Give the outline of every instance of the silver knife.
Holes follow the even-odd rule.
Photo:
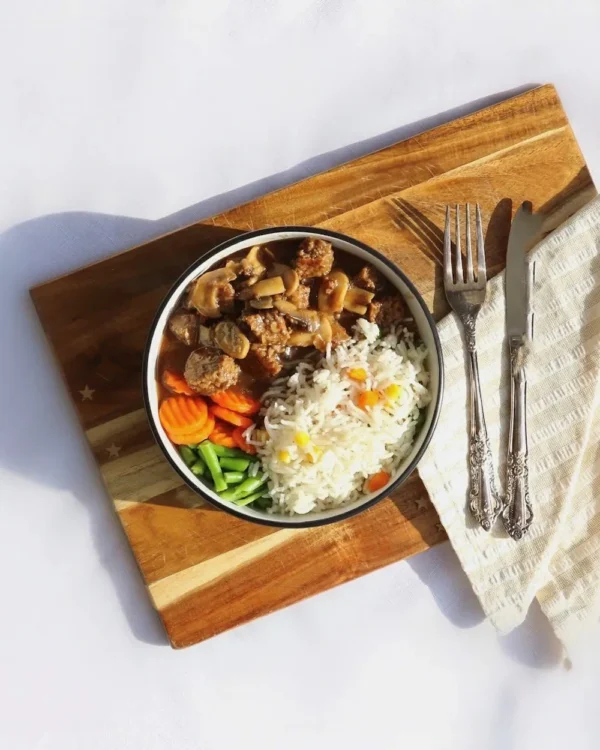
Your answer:
[[[506,497],[502,515],[505,528],[512,539],[519,540],[526,533],[533,519],[533,513],[529,492],[528,440],[527,435],[527,384],[525,364],[530,336],[530,317],[531,275],[526,253],[539,236],[543,217],[532,213],[532,203],[524,202],[518,210],[513,221],[509,235],[506,268],[506,324],[510,355],[511,394],[510,399],[510,421],[507,458]]]

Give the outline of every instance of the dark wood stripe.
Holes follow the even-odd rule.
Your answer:
[[[207,503],[194,507],[198,500],[197,496],[186,487],[182,486],[143,503],[128,507],[119,513],[120,518],[131,545],[138,560],[143,561],[141,565],[147,583],[151,583],[250,542],[276,532],[273,528],[247,522],[231,516]]]
[[[151,322],[160,303],[170,287],[186,268],[211,248],[239,233],[235,228],[197,224],[176,233],[167,235],[32,289],[31,295],[47,335],[55,351],[84,428],[88,429],[142,407],[140,383],[143,352]],[[84,401],[78,392],[87,385],[95,391],[93,399]]]
[[[211,221],[218,226],[227,224],[246,231],[281,224],[304,223],[310,225],[322,224],[342,215],[352,213],[357,207],[399,192],[496,152],[500,142],[505,149],[543,133],[569,125],[553,86],[544,86],[512,100],[479,111],[333,169],[318,176],[319,188],[315,191],[315,181],[310,178],[214,217]],[[447,148],[450,141],[461,145],[456,148]]]
[[[172,645],[177,648],[187,646],[323,591],[425,549],[429,546],[416,526],[404,520],[393,503],[386,501],[362,516],[362,522],[356,519],[335,526],[306,530],[285,544],[284,549],[276,549],[232,571],[224,581],[219,579],[180,599],[159,612],[168,632],[172,633]],[[429,535],[429,544],[443,541],[446,535],[440,530],[436,537]],[[386,525],[395,532],[386,534]],[[226,586],[227,596],[222,595]]]

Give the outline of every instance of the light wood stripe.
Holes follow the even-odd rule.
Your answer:
[[[120,513],[132,507],[139,505],[139,502],[134,500],[128,500],[124,501],[118,500],[113,501],[114,506],[118,513]]]
[[[86,435],[93,449],[104,446],[107,442],[114,441],[121,434],[129,431],[136,427],[147,425],[147,418],[144,409],[138,409],[125,415],[96,426],[87,430]]]
[[[182,481],[165,459],[158,446],[152,446],[107,463],[101,466],[101,471],[108,489],[118,510],[124,509],[122,503],[143,502],[170,490],[174,489],[183,485]]]
[[[183,510],[193,510],[206,509],[209,503],[185,484],[181,485],[162,494],[156,495],[142,503],[132,500],[117,501],[114,503],[118,512],[126,511],[127,509],[149,504]]]
[[[268,552],[285,544],[299,534],[307,533],[307,530],[297,529],[284,529],[203,562],[153,583],[148,587],[155,607],[160,610],[191,593],[205,586],[221,576],[230,575],[234,570],[255,560]]]
[[[555,136],[565,132],[570,126],[566,124],[564,125],[544,132],[538,133],[528,138],[512,144],[504,148],[499,149],[493,152],[448,170],[443,174],[437,175],[430,179],[437,179],[443,177],[452,177],[489,162],[501,159],[508,154],[519,150],[532,144]]]
[[[499,161],[508,155],[517,152],[538,142],[564,133],[571,127],[567,124],[554,129],[539,133],[500,149],[436,174],[432,175],[426,180],[414,185],[407,186],[398,192],[378,197],[389,199],[409,194],[415,190],[431,189],[433,185],[453,179],[489,163]],[[367,203],[360,207],[364,208]],[[328,223],[324,222],[324,226]]]

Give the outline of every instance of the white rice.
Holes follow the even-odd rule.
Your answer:
[[[332,350],[316,365],[301,362],[293,376],[279,379],[263,396],[264,425],[269,438],[257,447],[265,471],[269,478],[269,487],[273,500],[271,512],[291,515],[323,510],[351,503],[363,495],[366,478],[383,470],[393,475],[412,447],[421,409],[429,405],[428,374],[423,364],[428,352],[424,345],[415,346],[406,331],[397,331],[379,339],[379,327],[361,318],[354,328],[354,338]],[[400,396],[393,403],[383,398],[373,407],[365,411],[355,404],[362,390],[382,391],[393,383],[401,386]],[[346,374],[353,368],[364,368],[368,380],[359,384]],[[299,433],[307,433],[310,439],[308,446],[300,447],[295,440]]]

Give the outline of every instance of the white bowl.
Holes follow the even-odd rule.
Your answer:
[[[390,494],[402,484],[416,467],[431,438],[438,420],[443,395],[443,365],[441,347],[435,323],[420,294],[400,269],[381,254],[364,244],[343,234],[309,227],[285,226],[247,233],[222,243],[204,255],[181,276],[164,299],[151,326],[143,363],[143,391],[146,410],[153,433],[168,461],[190,488],[219,508],[244,519],[273,526],[298,528],[322,525],[344,519],[366,509]],[[220,265],[231,255],[255,245],[281,240],[300,240],[308,236],[330,241],[333,246],[373,265],[401,294],[415,320],[420,336],[428,348],[427,368],[430,374],[430,389],[432,397],[423,426],[417,436],[411,451],[399,467],[391,482],[381,491],[364,496],[352,503],[338,508],[292,516],[272,514],[245,506],[238,506],[223,500],[188,469],[175,446],[170,442],[159,420],[159,404],[156,383],[156,367],[162,338],[169,316],[178,305],[183,292],[191,281],[214,266]]]

